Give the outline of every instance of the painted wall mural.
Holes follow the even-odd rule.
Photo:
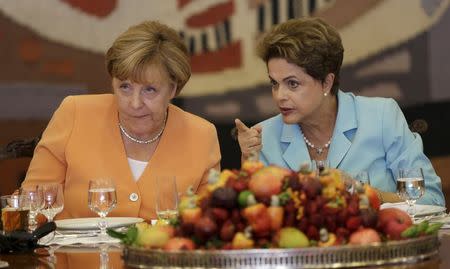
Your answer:
[[[227,122],[238,116],[244,119],[255,121],[274,114],[265,66],[255,55],[254,48],[261,35],[274,25],[292,18],[311,16],[321,17],[338,28],[342,36],[345,49],[342,83],[343,89],[364,95],[393,97],[406,106],[419,103],[450,99],[450,94],[441,86],[449,82],[450,59],[443,48],[450,46],[450,41],[446,30],[450,25],[449,0],[197,0],[96,0],[43,0],[39,1],[17,0],[0,0],[0,47],[3,63],[0,67],[0,101],[2,109],[11,113],[0,113],[0,119],[7,119],[11,117],[47,119],[56,105],[66,94],[109,92],[109,78],[104,67],[103,54],[118,34],[132,25],[148,19],[161,21],[177,29],[185,41],[192,56],[193,75],[178,103],[189,110],[217,122]],[[36,101],[51,104],[45,111]]]

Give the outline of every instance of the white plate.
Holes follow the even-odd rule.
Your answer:
[[[441,206],[432,205],[428,205],[416,204],[415,207],[416,217],[424,216],[438,214],[446,211],[446,208]],[[408,205],[404,202],[400,202],[402,203],[385,203],[381,205],[381,209],[393,207],[398,208],[402,210],[407,211]]]
[[[73,219],[56,220],[55,222],[58,229],[82,230],[93,230],[98,229],[97,225],[100,219],[101,218],[77,218]],[[145,221],[141,218],[129,217],[107,217],[106,220],[109,228],[115,228],[122,227]]]

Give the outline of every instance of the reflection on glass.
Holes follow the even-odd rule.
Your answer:
[[[44,201],[42,189],[37,185],[30,185],[32,186],[27,186],[20,188],[20,194],[25,196],[26,198],[27,196],[26,203],[26,204],[29,209],[29,226],[28,230],[32,232],[33,231],[37,228],[36,216],[40,212],[44,205]]]
[[[397,179],[397,192],[400,197],[405,200],[408,205],[408,211],[407,211],[411,218],[414,218],[415,212],[415,205],[416,201],[424,195],[425,190],[425,186],[422,168],[408,168],[399,170],[399,175]]]
[[[61,184],[44,184],[39,186],[40,190],[42,191],[43,199],[43,205],[40,212],[45,215],[48,221],[53,221],[54,217],[62,211],[64,207],[64,201],[63,188]]]
[[[88,200],[88,205],[91,210],[99,215],[101,219],[98,224],[98,226],[100,229],[102,237],[106,237],[106,232],[107,226],[106,217],[115,207],[117,203],[116,190],[112,180],[108,179],[98,179],[89,181]]]

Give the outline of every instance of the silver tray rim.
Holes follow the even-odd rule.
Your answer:
[[[430,245],[425,252],[407,256],[400,255],[382,259],[375,259],[367,262],[350,260],[343,262],[331,263],[322,263],[302,265],[300,268],[321,268],[325,267],[330,268],[357,267],[386,265],[390,264],[411,263],[432,259],[438,256],[438,250],[440,244],[438,234],[410,239],[391,241],[361,245],[344,245],[324,247],[311,247],[288,249],[273,248],[271,249],[253,249],[231,250],[215,250],[167,251],[159,249],[151,249],[133,246],[124,246],[123,253],[123,259],[128,266],[138,268],[256,268],[299,268],[288,264],[283,264],[262,266],[238,262],[242,266],[214,266],[214,264],[202,266],[189,266],[171,265],[170,263],[173,259],[191,257],[204,258],[206,261],[215,258],[245,259],[255,257],[275,257],[290,258],[300,255],[309,257],[314,260],[321,255],[331,255],[334,253],[341,256],[343,252],[359,251],[378,252],[388,249],[400,250],[404,248],[427,243]],[[151,256],[169,260],[168,264],[161,265],[157,264],[142,263],[130,257],[147,257]]]
[[[438,239],[438,235],[428,235],[416,238],[400,240],[394,240],[383,242],[366,244],[364,245],[353,245],[349,244],[336,246],[320,247],[289,248],[259,248],[247,249],[225,250],[190,250],[170,251],[166,251],[162,249],[155,249],[132,246],[124,246],[124,249],[165,254],[167,253],[174,254],[184,254],[188,253],[201,254],[206,254],[210,255],[215,254],[221,254],[225,255],[236,254],[254,254],[263,252],[266,253],[281,253],[283,254],[292,252],[296,253],[305,251],[310,252],[315,252],[322,251],[326,249],[331,251],[335,250],[339,251],[366,248],[380,248],[391,246],[396,246],[409,245],[414,243],[428,240],[432,238]]]

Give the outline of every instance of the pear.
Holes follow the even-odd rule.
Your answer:
[[[280,248],[295,248],[308,247],[309,245],[309,241],[306,235],[299,230],[295,228],[291,227],[285,227],[287,228],[282,228],[279,232],[279,240],[278,244]]]
[[[167,242],[170,238],[171,237],[169,233],[157,226],[149,226],[145,229],[141,229],[143,230],[139,231],[137,236],[136,243],[139,247],[140,246],[147,248],[162,248]]]

